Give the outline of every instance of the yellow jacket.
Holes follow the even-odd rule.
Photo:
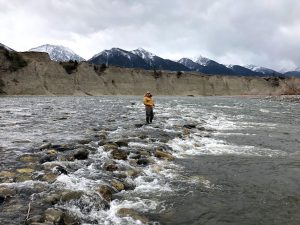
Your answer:
[[[144,96],[144,104],[147,108],[147,105],[149,107],[153,107],[154,105],[154,100],[150,97]]]

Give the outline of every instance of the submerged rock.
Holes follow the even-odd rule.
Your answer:
[[[107,163],[109,164],[104,164],[104,168],[107,172],[108,171],[112,172],[118,170],[118,166],[114,163]]]
[[[182,128],[192,129],[196,128],[196,125],[194,124],[187,124],[182,126],[184,127]]]
[[[50,222],[57,223],[61,222],[63,217],[64,212],[62,210],[50,208],[45,211],[45,220]]]
[[[155,157],[159,158],[163,158],[169,160],[174,160],[175,158],[171,153],[160,151],[162,150],[156,150],[154,154]]]
[[[109,151],[113,150],[118,149],[119,146],[115,143],[107,143],[103,145],[103,146],[104,151]]]
[[[130,217],[143,223],[144,224],[150,223],[149,222],[148,218],[140,214],[140,213],[133,209],[127,208],[122,208],[117,211],[117,215],[120,217]]]
[[[68,201],[80,199],[84,193],[85,192],[79,191],[68,191],[70,190],[62,192],[61,196],[61,200],[64,202],[68,202]]]
[[[123,183],[117,180],[112,180],[111,185],[116,189],[118,190],[116,191],[121,191],[125,189],[125,187]]]
[[[117,149],[116,149],[112,151],[111,154],[114,159],[121,160],[126,160],[127,158],[127,153],[124,151]]]
[[[100,186],[98,190],[97,190],[100,194],[102,198],[108,202],[110,202],[112,199],[112,193],[110,189],[107,185],[104,185]]]
[[[74,154],[74,158],[79,160],[83,160],[87,159],[89,155],[89,151],[85,149],[81,149],[77,150]]]
[[[55,153],[54,155],[50,154],[48,155],[46,155],[42,157],[40,157],[42,158],[38,161],[42,164],[46,162],[51,162],[56,160],[57,159],[57,155]]]

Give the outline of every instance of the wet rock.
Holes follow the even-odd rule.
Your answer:
[[[63,191],[61,195],[61,199],[63,202],[67,202],[73,200],[77,200],[81,198],[84,193],[81,191],[65,191],[64,192]]]
[[[44,200],[45,202],[50,204],[54,205],[60,201],[61,195],[56,193],[52,193],[54,194],[51,194],[45,197]]]
[[[38,149],[41,151],[45,149],[51,148],[52,144],[50,143],[46,143],[42,145],[41,145]]]
[[[127,208],[122,208],[117,211],[117,215],[120,217],[130,217],[143,223],[144,224],[150,223],[149,222],[148,218],[144,216],[140,214],[140,213],[133,209]]]
[[[107,172],[108,171],[112,172],[118,170],[118,166],[114,163],[110,163],[108,164],[104,164],[104,168]]]
[[[79,140],[76,142],[82,145],[88,144],[93,140],[87,139],[88,140],[82,139],[84,140]]]
[[[57,171],[59,174],[63,174],[67,175],[69,173],[67,171],[63,166],[59,165],[54,168],[56,172]]]
[[[38,161],[42,164],[46,162],[51,162],[56,160],[57,159],[57,155],[55,155],[49,154],[51,155],[46,155],[42,157],[40,157],[42,158]]]
[[[87,159],[89,155],[89,151],[85,149],[81,149],[77,150],[74,154],[74,158],[78,160],[83,160]]]
[[[102,198],[108,202],[110,202],[112,199],[112,193],[110,189],[107,185],[104,185],[100,186],[98,190],[97,190],[100,194]]]
[[[48,183],[52,183],[56,181],[56,177],[57,179],[58,175],[54,174],[50,172],[48,173],[47,173],[43,175],[42,180],[48,182]]]
[[[131,159],[140,159],[141,157],[141,155],[139,154],[130,154],[129,157]]]
[[[14,177],[16,176],[16,173],[9,171],[1,171],[0,174],[0,182],[7,183],[13,182]]]
[[[146,158],[141,158],[137,160],[137,164],[140,165],[146,166],[150,163],[148,159]]]
[[[16,170],[18,173],[28,173],[26,174],[31,173],[34,171],[32,168],[31,168],[20,168]]]
[[[32,225],[33,224],[41,224],[39,223],[43,222],[44,219],[43,216],[39,215],[33,215],[35,216],[30,216],[26,222],[26,224]]]
[[[118,190],[116,191],[121,191],[125,189],[125,187],[123,183],[117,180],[112,180],[111,185],[116,189]]]
[[[32,180],[32,179],[31,175],[26,174],[22,174],[14,178],[14,182],[22,182]]]
[[[183,135],[187,136],[188,135],[190,134],[190,130],[187,128],[183,128]]]
[[[54,149],[49,149],[48,151],[47,149],[47,154],[50,155],[57,155],[58,153],[58,151]]]
[[[19,161],[27,163],[33,163],[37,161],[38,161],[39,157],[40,156],[34,155],[24,155],[20,157],[19,160]]]
[[[129,141],[127,140],[119,140],[115,142],[119,147],[125,146],[126,148],[128,145]]]
[[[119,146],[115,143],[107,143],[103,145],[104,152],[105,151],[109,151],[118,149]]]
[[[75,215],[71,214],[67,212],[65,212],[63,216],[63,221],[65,225],[77,225],[81,224],[80,221],[80,219]]]
[[[196,125],[194,124],[187,124],[182,126],[184,127],[182,128],[192,129],[196,128]]]
[[[146,156],[146,157],[151,155],[150,152],[149,152],[146,150],[139,150],[138,154],[140,154],[142,156]]]
[[[124,151],[118,149],[114,149],[111,153],[111,154],[114,159],[121,160],[126,160],[127,158],[127,153]]]
[[[49,222],[45,221],[47,222],[41,222],[43,223],[37,222],[30,223],[30,225],[53,225],[53,222]]]
[[[155,157],[160,158],[161,158],[169,160],[174,160],[175,158],[173,155],[167,152],[164,152],[160,150],[156,150],[154,154]]]
[[[61,222],[62,220],[63,214],[64,214],[62,210],[50,208],[45,211],[45,220],[50,222],[57,223]]]
[[[17,191],[11,187],[2,186],[1,188],[0,186],[0,195],[4,197],[10,197],[16,195]]]
[[[139,128],[145,125],[143,124],[135,124],[134,126],[137,128]]]
[[[66,152],[64,151],[74,150],[76,146],[73,144],[58,144],[56,145],[52,145],[52,148],[60,152]]]
[[[130,177],[134,177],[133,178],[138,176],[141,172],[137,170],[131,169],[130,169],[126,171],[128,176]]]

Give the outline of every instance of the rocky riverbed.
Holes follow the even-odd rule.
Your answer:
[[[33,225],[60,224],[199,224],[209,221],[215,224],[224,224],[222,215],[233,213],[229,224],[251,224],[258,221],[255,217],[247,218],[247,212],[241,211],[248,223],[235,214],[238,209],[229,203],[236,198],[244,198],[242,204],[248,212],[255,209],[247,204],[257,204],[258,199],[268,199],[265,205],[258,205],[262,212],[279,204],[274,199],[286,199],[286,205],[279,207],[281,211],[289,211],[293,218],[280,217],[280,221],[296,224],[300,221],[296,213],[299,208],[294,204],[299,200],[296,187],[299,180],[292,171],[299,169],[299,150],[297,146],[299,126],[299,104],[294,102],[280,103],[272,99],[216,98],[192,98],[158,97],[154,124],[144,126],[144,111],[140,97],[107,97],[10,97],[2,99],[0,113],[1,128],[0,149],[1,162],[0,173],[0,224],[29,224]],[[280,182],[276,184],[269,178],[277,176]],[[220,211],[219,216],[209,217],[210,213]],[[263,191],[266,187],[270,187],[271,195]],[[263,220],[263,214],[258,213],[257,219]],[[258,166],[249,169],[251,163]],[[239,164],[239,173],[234,167]],[[242,173],[248,180],[240,178]],[[277,169],[279,165],[284,165],[281,170]],[[293,117],[282,122],[288,116]],[[240,195],[242,189],[247,192]],[[257,174],[260,169],[265,171]]]

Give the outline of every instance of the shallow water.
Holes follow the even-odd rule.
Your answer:
[[[85,224],[140,224],[137,220],[128,217],[120,218],[116,213],[119,208],[131,208],[137,210],[155,224],[300,224],[300,137],[300,104],[270,100],[233,97],[156,97],[155,120],[152,125],[139,127],[134,125],[144,123],[144,111],[141,97],[109,96],[107,97],[12,97],[0,98],[0,152],[1,162],[0,171],[16,169],[19,164],[17,157],[25,153],[33,151],[47,141],[55,144],[68,143],[90,137],[100,130],[106,130],[109,139],[113,141],[123,139],[129,140],[129,146],[122,149],[129,151],[140,149],[152,150],[163,145],[176,156],[176,160],[171,162],[152,158],[153,164],[138,167],[141,171],[141,175],[126,181],[135,186],[134,190],[115,193],[109,209],[100,209],[95,206],[100,197],[95,197],[95,187],[109,183],[113,174],[101,169],[101,165],[110,159],[110,155],[92,141],[89,145],[96,149],[88,162],[76,161],[68,165],[64,162],[58,162],[70,169],[68,175],[61,174],[51,186],[50,190],[65,189],[85,191],[85,196],[78,202],[73,202],[56,206],[70,211],[78,215]],[[2,185],[22,186],[31,185],[38,181],[3,184]],[[184,124],[194,124],[196,128],[189,130],[188,134],[183,135]],[[133,168],[127,161],[118,160],[120,168]],[[0,221],[7,221],[13,215],[5,214],[0,217]]]

